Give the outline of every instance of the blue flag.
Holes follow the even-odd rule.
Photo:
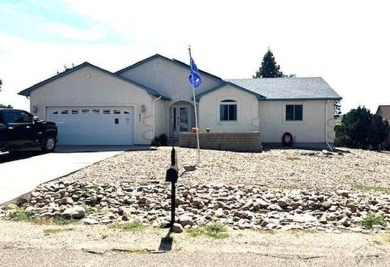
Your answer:
[[[191,56],[190,58],[190,62],[191,72],[189,76],[189,80],[192,85],[196,88],[201,85],[201,79],[197,66]]]

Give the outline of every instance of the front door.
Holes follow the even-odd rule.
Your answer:
[[[189,107],[179,106],[175,106],[177,107],[173,107],[172,111],[173,125],[173,130],[175,138],[179,137],[180,132],[189,132],[190,128],[189,115]]]

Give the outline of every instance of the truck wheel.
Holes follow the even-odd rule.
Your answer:
[[[49,135],[50,136],[46,136],[46,137],[43,144],[42,149],[43,152],[45,153],[49,153],[54,151],[56,143],[56,141],[54,137]]]

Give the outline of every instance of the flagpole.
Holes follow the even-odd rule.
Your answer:
[[[198,125],[197,110],[195,94],[195,87],[193,81],[192,83],[193,99],[194,105],[195,123],[196,132],[197,144],[197,159],[198,165],[200,162],[200,151],[199,134],[199,129]],[[189,49],[190,61],[192,57],[191,53],[191,49],[189,45],[188,51]],[[191,69],[191,66],[190,67]]]

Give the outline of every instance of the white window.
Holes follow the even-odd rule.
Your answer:
[[[237,121],[237,102],[234,100],[224,100],[220,102],[220,121]]]

